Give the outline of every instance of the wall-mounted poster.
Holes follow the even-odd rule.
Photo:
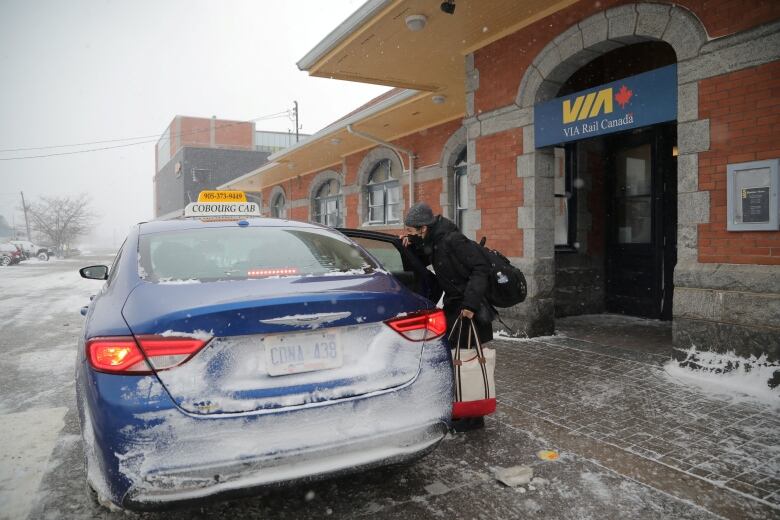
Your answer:
[[[778,174],[779,159],[769,160],[727,165],[727,172],[727,216],[728,220],[726,228],[730,231],[747,231],[776,230],[780,229],[780,213],[778,209],[778,185],[780,181]]]

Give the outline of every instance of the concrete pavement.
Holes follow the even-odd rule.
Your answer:
[[[500,411],[494,419],[545,437],[562,449],[569,450],[632,479],[730,518],[780,518],[780,407],[711,394],[668,376],[662,366],[672,357],[670,323],[611,315],[577,317],[559,320],[557,336],[523,341],[495,341],[501,368],[498,372]]]

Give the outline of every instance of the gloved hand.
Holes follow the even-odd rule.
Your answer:
[[[472,319],[474,316],[474,312],[468,309],[464,308],[463,310],[462,308],[460,315],[464,318]]]

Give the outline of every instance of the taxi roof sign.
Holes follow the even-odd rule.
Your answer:
[[[199,193],[198,202],[191,202],[184,208],[184,217],[229,218],[261,216],[259,204],[252,202],[247,202],[245,192],[234,190],[205,190]]]
[[[198,203],[215,202],[247,202],[246,196],[243,191],[235,190],[205,190],[200,192],[198,199]]]
[[[184,208],[184,217],[220,217],[225,218],[248,217],[257,217],[261,216],[259,204],[252,202],[219,202],[211,203],[191,202]]]

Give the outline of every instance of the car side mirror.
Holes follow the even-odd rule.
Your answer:
[[[82,277],[87,279],[102,280],[106,280],[108,277],[108,267],[104,265],[97,265],[95,266],[90,266],[80,269],[79,272]]]

